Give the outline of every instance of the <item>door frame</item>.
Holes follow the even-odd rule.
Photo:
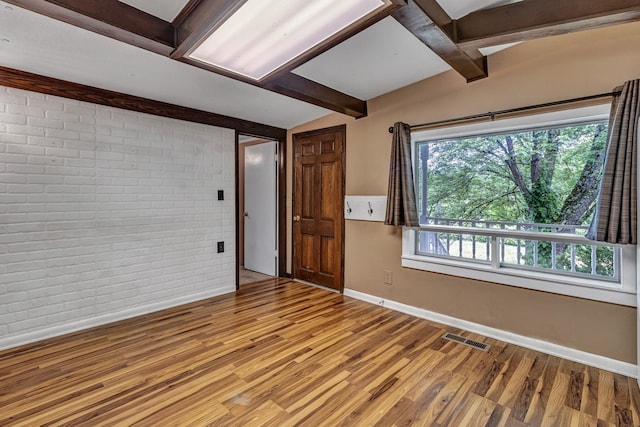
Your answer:
[[[286,268],[287,247],[286,230],[287,223],[286,212],[286,147],[287,143],[286,130],[281,137],[276,138],[236,131],[234,140],[235,144],[234,150],[235,166],[235,258],[236,269],[235,280],[235,285],[236,291],[240,289],[240,281],[239,277],[240,269],[240,247],[239,243],[240,235],[239,211],[240,203],[239,174],[239,135],[253,136],[259,139],[271,140],[277,142],[278,157],[277,186],[278,193],[276,206],[277,210],[278,225],[278,229],[276,238],[278,243],[278,277],[287,277]]]
[[[325,128],[297,133],[292,135],[292,152],[295,153],[295,144],[297,139],[329,133],[342,133],[342,181],[339,186],[341,192],[339,203],[342,212],[344,213],[344,202],[346,191],[346,124],[342,124]],[[344,280],[345,250],[345,220],[343,213],[338,220],[338,228],[342,236],[340,267],[340,293],[344,292],[345,285]],[[292,248],[291,267],[291,275],[295,280],[295,270],[294,265],[297,248],[295,242],[296,240],[293,234],[294,227],[292,217],[290,220],[292,234],[291,241]],[[295,212],[296,200],[296,183],[295,168],[293,168],[292,175],[292,212]],[[293,162],[295,165],[295,158]]]

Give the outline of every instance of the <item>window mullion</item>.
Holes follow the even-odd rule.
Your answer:
[[[494,270],[498,270],[500,267],[500,247],[499,242],[500,238],[496,236],[490,236],[491,246],[491,254],[490,259],[491,265]]]

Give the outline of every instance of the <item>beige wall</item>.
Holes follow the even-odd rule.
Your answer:
[[[391,138],[387,130],[396,120],[412,124],[607,92],[626,81],[640,76],[640,23],[530,41],[489,57],[489,78],[468,84],[454,72],[445,73],[369,101],[369,116],[358,121],[337,113],[292,129],[289,136],[288,162],[292,166],[290,134],[346,123],[347,133],[346,193],[354,195],[380,195],[386,193]],[[636,361],[636,320],[633,308],[408,269],[401,267],[401,233],[380,223],[346,221],[345,287],[459,318],[631,363]],[[383,284],[383,270],[393,270],[395,284],[391,286]],[[289,167],[288,215],[291,209],[291,167]]]

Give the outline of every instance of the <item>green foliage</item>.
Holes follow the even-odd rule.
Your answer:
[[[426,205],[426,211],[421,212],[423,216],[525,223],[556,224],[561,223],[584,225],[590,223],[595,199],[588,202],[584,212],[577,221],[563,221],[566,198],[586,179],[601,174],[601,164],[586,177],[582,176],[586,166],[593,157],[594,149],[603,152],[606,141],[606,126],[600,123],[551,129],[519,132],[510,134],[481,136],[431,142],[419,145],[419,158],[429,160],[419,162],[418,181],[419,207]],[[427,169],[427,175],[422,174],[423,167]],[[422,203],[426,194],[426,203]]]

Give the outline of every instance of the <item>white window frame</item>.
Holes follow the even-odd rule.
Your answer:
[[[468,234],[470,227],[442,226],[433,226],[425,225],[418,228],[403,228],[402,266],[409,268],[451,275],[530,289],[636,307],[636,265],[637,257],[635,245],[620,245],[620,282],[579,277],[515,268],[495,262],[487,264],[468,260],[416,254],[416,238],[417,230]],[[606,104],[532,115],[494,121],[412,132],[412,152],[415,157],[415,144],[419,142],[458,138],[467,136],[508,132],[532,128],[542,128],[582,122],[591,122],[608,119],[610,106]],[[519,232],[522,239],[534,237],[543,241],[546,233]],[[590,245],[594,243],[581,236],[564,236],[579,244]],[[494,234],[495,239],[506,232],[502,230],[483,230],[482,235]],[[519,233],[506,231],[511,236]]]

